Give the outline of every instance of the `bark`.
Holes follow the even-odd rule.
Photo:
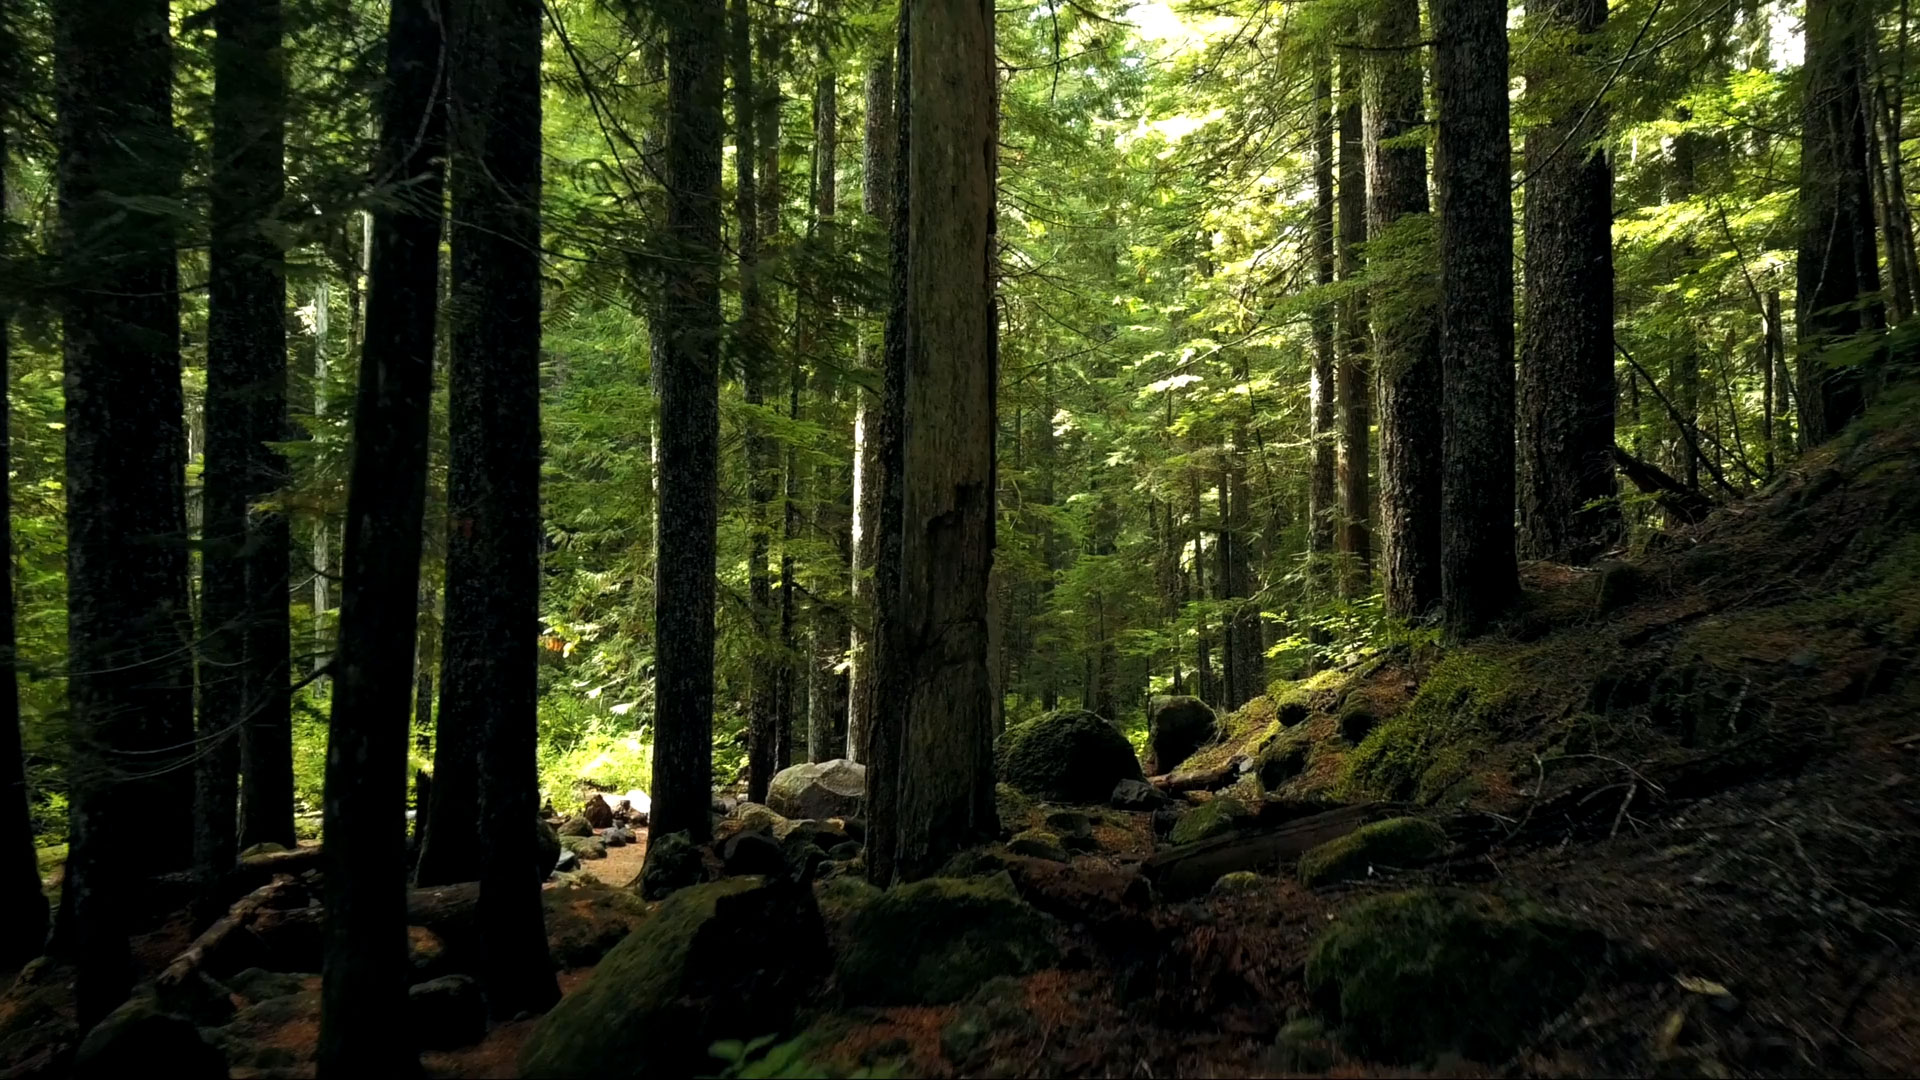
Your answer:
[[[997,832],[991,752],[993,710],[987,656],[988,587],[994,547],[996,326],[993,277],[997,127],[993,8],[986,2],[951,3],[911,0],[903,12],[899,215],[895,222],[895,309],[887,341],[887,536],[880,565],[879,704],[868,771],[870,804],[887,812],[869,825],[869,875],[880,883],[930,874],[953,852]]]
[[[1529,74],[1529,90],[1542,98],[1539,108],[1549,119],[1526,135],[1525,280],[1527,318],[1520,353],[1518,385],[1520,555],[1531,558],[1584,563],[1611,546],[1621,531],[1611,455],[1615,422],[1615,386],[1613,357],[1612,168],[1603,145],[1604,120],[1598,107],[1588,114],[1589,93],[1569,93],[1546,70]],[[1598,33],[1606,17],[1605,0],[1532,0],[1532,15],[1570,26],[1583,37]]]
[[[1309,579],[1317,596],[1324,594],[1330,581],[1327,570],[1335,539],[1337,463],[1335,379],[1336,355],[1333,305],[1324,301],[1316,307],[1312,321],[1313,351],[1309,377],[1309,468],[1307,541],[1309,561]],[[1329,58],[1324,53],[1319,59],[1314,94],[1313,168],[1315,197],[1312,225],[1316,285],[1329,290],[1334,280],[1334,113]]]
[[[659,542],[656,573],[655,660],[656,731],[653,770],[652,828],[657,836],[684,830],[703,841],[711,832],[713,671],[717,505],[718,351],[721,322],[718,271],[721,260],[721,149],[725,10],[720,0],[699,0],[677,11],[669,32],[667,243],[679,270],[667,281],[667,350],[659,377],[660,457]]]
[[[1880,287],[1868,162],[1866,114],[1862,96],[1870,9],[1858,0],[1808,0],[1805,22],[1804,115],[1800,185],[1800,237],[1796,268],[1799,339],[1800,430],[1803,443],[1811,447],[1827,440],[1866,407],[1868,362],[1834,349],[1857,335],[1880,331],[1885,315],[1876,294]]]
[[[809,621],[807,760],[817,762],[834,758],[833,744],[845,711],[840,690],[842,678],[835,670],[846,652],[846,623],[843,613],[820,598],[839,589],[831,587],[829,575],[839,568],[832,560],[824,560],[825,571],[815,564],[811,591],[815,599]],[[835,217],[837,194],[838,105],[835,66],[829,46],[821,44],[815,103],[816,234],[822,266],[835,262]],[[840,514],[833,467],[823,464],[815,469],[813,527],[817,538],[838,532]],[[804,324],[813,347],[830,339],[827,331],[835,313],[830,278],[823,276],[807,284],[815,308]],[[832,413],[830,383],[819,375],[823,421]],[[830,366],[815,356],[814,369],[823,376]],[[822,11],[831,19],[831,2]]]
[[[238,847],[267,842],[290,846],[294,842],[287,599],[290,535],[283,514],[253,515],[252,507],[279,487],[284,464],[266,443],[284,438],[286,381],[285,286],[280,250],[268,228],[284,190],[283,152],[286,81],[280,49],[282,22],[279,0],[254,0],[215,8],[212,209],[206,380],[206,449],[203,475],[201,716],[196,868],[204,881],[213,882],[233,863]],[[237,813],[236,793],[245,804],[244,816]]]
[[[432,0],[395,0],[390,13],[387,66],[375,176],[391,197],[375,207],[364,348],[354,412],[354,440],[342,557],[343,575],[324,799],[326,940],[318,1060],[322,1077],[418,1074],[407,1011],[406,835],[401,827],[407,798],[406,763],[411,711],[437,304],[442,181],[438,162],[445,138],[443,10]]]
[[[1443,385],[1435,317],[1426,309],[1396,310],[1389,306],[1395,284],[1377,284],[1372,307],[1380,419],[1380,536],[1385,606],[1390,614],[1409,618],[1426,616],[1439,601],[1441,396]],[[1368,28],[1373,51],[1364,78],[1364,134],[1366,146],[1368,214],[1371,234],[1377,236],[1405,218],[1429,213],[1425,147],[1397,144],[1425,124],[1421,65],[1412,45],[1421,39],[1418,0],[1380,0]]]
[[[766,384],[771,368],[759,263],[761,257],[756,179],[757,102],[752,70],[751,21],[746,0],[733,0],[729,25],[729,54],[733,80],[732,98],[736,147],[736,213],[742,293],[738,343],[745,375],[744,396],[748,405],[764,409]],[[749,497],[751,502],[750,533],[749,598],[754,630],[749,707],[748,798],[764,804],[774,769],[777,672],[769,654],[769,634],[774,615],[768,562],[771,548],[771,508],[774,495],[775,448],[763,416],[752,416],[746,442]]]
[[[1338,437],[1337,474],[1338,499],[1337,548],[1342,558],[1340,584],[1342,595],[1353,598],[1369,592],[1372,569],[1370,443],[1372,365],[1369,349],[1365,294],[1357,292],[1341,300],[1336,394]],[[1350,55],[1341,60],[1340,80],[1337,273],[1340,280],[1352,282],[1364,271],[1360,248],[1368,238],[1366,164],[1362,117],[1360,63]]]
[[[1506,8],[1495,0],[1434,0],[1435,100],[1439,120],[1435,165],[1441,305],[1441,350],[1445,389],[1443,436],[1441,583],[1445,623],[1451,635],[1477,634],[1518,595],[1514,526],[1514,375],[1512,239]]]
[[[0,581],[0,966],[17,965],[38,954],[45,943],[49,926],[49,904],[41,889],[24,769],[16,658],[16,623],[12,582],[12,562],[9,558]],[[0,297],[0,387],[10,386],[10,302]],[[0,224],[4,224],[9,195],[6,184],[7,131],[16,118],[0,111]],[[0,553],[12,552],[10,484],[0,483]],[[7,412],[0,408],[0,479],[10,475],[11,447]],[[7,27],[0,26],[0,62],[13,62],[17,55]]]
[[[484,948],[480,972],[490,1011],[501,1019],[550,1007],[559,995],[546,940],[531,820],[537,816],[537,630],[540,592],[540,380],[541,8],[538,0],[458,0],[452,7],[449,116],[452,276],[450,311],[448,537],[440,719],[442,733],[456,717],[474,754],[478,814],[458,815],[437,783],[434,797],[444,811],[422,857],[422,879],[431,883],[466,879],[425,873],[436,846],[449,836],[473,843]],[[458,865],[441,859],[435,872]]]
[[[184,486],[184,442],[175,236],[169,207],[179,196],[179,167],[185,152],[172,129],[169,8],[158,0],[100,0],[56,5],[53,15],[58,118],[59,250],[64,280],[75,284],[63,298],[65,385],[71,830],[67,882],[71,919],[60,935],[78,961],[77,1006],[83,1028],[119,1004],[130,986],[126,917],[147,879],[192,865],[194,779],[190,764],[193,725]]]

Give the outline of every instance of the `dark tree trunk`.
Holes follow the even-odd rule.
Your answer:
[[[760,246],[756,181],[758,108],[752,72],[751,20],[747,0],[733,0],[729,16],[729,55],[733,81],[732,96],[736,149],[736,211],[742,291],[740,323],[736,335],[744,369],[744,395],[748,405],[764,409],[766,384],[772,369],[759,268]],[[774,768],[777,714],[777,671],[770,654],[770,634],[775,616],[768,563],[771,549],[771,512],[776,474],[775,447],[763,416],[751,416],[746,445],[749,496],[751,501],[749,599],[753,622],[749,723],[748,799],[764,804]]]
[[[1804,117],[1800,186],[1800,233],[1797,269],[1801,440],[1806,447],[1824,442],[1864,409],[1867,396],[1867,361],[1835,353],[1834,347],[1859,334],[1881,330],[1885,323],[1881,303],[1874,296],[1880,287],[1868,162],[1866,115],[1862,95],[1870,8],[1858,0],[1808,0],[1805,20]]]
[[[997,130],[993,8],[982,0],[962,4],[911,0],[902,12],[898,215],[894,223],[895,305],[887,340],[886,492],[879,582],[878,705],[869,764],[869,877],[881,883],[931,874],[950,854],[997,831],[991,752],[993,710],[987,656],[988,587],[994,548],[996,337],[993,266]]]
[[[1388,612],[1405,618],[1428,615],[1439,602],[1441,399],[1443,387],[1436,322],[1429,312],[1393,303],[1409,282],[1383,282],[1375,288],[1371,310],[1380,401],[1380,517],[1384,599]],[[1369,231],[1377,237],[1403,219],[1429,213],[1425,149],[1418,142],[1405,146],[1402,139],[1425,124],[1421,66],[1415,46],[1421,39],[1418,0],[1378,0],[1368,31],[1373,48],[1364,81]]]
[[[395,0],[390,13],[387,67],[375,177],[388,197],[375,206],[363,357],[354,410],[354,438],[342,559],[343,575],[324,799],[326,945],[318,1058],[321,1077],[418,1074],[406,999],[409,982],[406,903],[406,767],[412,700],[436,317],[442,196],[440,164],[445,132],[443,11],[434,0]]]
[[[835,670],[846,650],[846,622],[840,610],[818,598],[839,591],[830,578],[840,567],[832,560],[818,560],[811,576],[815,599],[809,620],[806,664],[808,712],[807,759],[814,762],[830,760],[837,724],[845,715],[840,703],[840,677]],[[835,260],[835,220],[837,189],[838,104],[834,63],[829,47],[821,45],[815,101],[815,215],[820,264],[832,266]],[[813,530],[818,540],[838,533],[839,499],[833,466],[823,464],[815,469]],[[819,348],[817,343],[831,340],[827,331],[835,313],[830,278],[822,277],[807,283],[806,290],[812,298],[810,314],[803,320],[802,331],[810,343],[802,352]],[[832,411],[830,381],[819,378],[822,419],[830,423]],[[816,372],[824,372],[828,365],[819,357],[813,358]],[[831,18],[831,0],[822,9]]]
[[[678,268],[667,289],[668,348],[659,377],[660,451],[659,549],[657,555],[655,629],[655,686],[656,718],[651,827],[656,836],[682,831],[704,840],[711,832],[713,669],[717,507],[718,360],[721,321],[718,275],[721,258],[721,154],[725,11],[721,0],[697,0],[677,11],[669,31],[667,243]]]
[[[38,954],[46,942],[49,925],[49,904],[41,889],[24,772],[16,659],[16,624],[12,585],[10,485],[3,481],[10,471],[9,413],[0,408],[0,553],[9,555],[0,585],[0,966],[13,967]],[[16,117],[9,111],[0,111],[0,224],[4,224],[9,197],[6,182],[7,134]],[[0,389],[9,386],[10,303],[0,297]],[[17,63],[17,45],[7,27],[0,26],[0,63]]]
[[[287,600],[290,536],[284,514],[253,515],[251,508],[279,487],[284,463],[266,444],[285,438],[286,344],[281,251],[269,228],[284,189],[283,153],[286,82],[281,50],[282,21],[279,0],[249,0],[216,7],[211,249],[210,253],[202,567],[202,652],[197,869],[203,881],[216,881],[232,867],[238,845],[294,844]],[[236,815],[236,770],[244,811]]]
[[[61,935],[79,962],[77,1004],[83,1028],[122,1002],[130,986],[127,915],[148,877],[192,866],[194,781],[188,752],[194,737],[184,498],[184,442],[174,217],[166,210],[179,196],[179,167],[185,152],[172,127],[169,6],[159,0],[98,0],[54,6],[60,242],[64,279],[74,284],[63,298],[65,384],[71,829],[67,881],[72,922]]]
[[[1613,352],[1612,169],[1603,145],[1604,119],[1597,108],[1588,115],[1589,88],[1563,85],[1550,70],[1529,73],[1528,85],[1546,119],[1526,136],[1526,322],[1519,363],[1519,551],[1524,557],[1583,563],[1610,547],[1621,531],[1612,460],[1616,399]],[[1532,0],[1532,14],[1590,35],[1598,32],[1606,18],[1605,0]]]
[[[477,754],[477,813],[435,831],[434,843],[449,835],[472,837],[478,850],[479,914],[483,954],[480,971],[490,1012],[502,1019],[551,1006],[560,997],[546,939],[532,820],[538,815],[536,630],[539,624],[540,564],[541,121],[540,72],[543,22],[540,0],[455,0],[452,17],[449,111],[452,277],[450,312],[448,538],[442,672],[442,730],[456,711]]]
[[[1514,414],[1512,224],[1507,63],[1506,6],[1496,0],[1433,0],[1435,101],[1439,117],[1435,170],[1438,203],[1441,331],[1445,394],[1443,442],[1441,582],[1445,622],[1451,634],[1477,634],[1516,597],[1518,588],[1514,527]]]
[[[851,620],[847,757],[858,762],[867,760],[866,738],[875,708],[872,650],[875,543],[879,513],[881,441],[878,434],[881,397],[876,388],[858,388],[855,420],[851,581],[852,609]],[[893,174],[893,51],[889,46],[873,61],[866,74],[863,179],[863,208],[883,228],[888,225]],[[881,374],[877,367],[862,363],[870,377]]]
[[[1330,580],[1328,563],[1334,548],[1336,527],[1337,462],[1335,378],[1336,358],[1334,305],[1323,301],[1315,306],[1312,322],[1313,350],[1309,378],[1309,469],[1307,537],[1309,578],[1316,598],[1324,598]],[[1315,62],[1320,65],[1315,81],[1313,113],[1313,168],[1315,201],[1312,219],[1313,253],[1316,284],[1324,290],[1332,286],[1335,272],[1334,251],[1334,142],[1335,122],[1329,57],[1323,53]]]
[[[1371,371],[1365,295],[1357,292],[1341,301],[1337,382],[1338,465],[1338,499],[1337,548],[1342,557],[1340,586],[1344,596],[1357,597],[1369,592],[1372,566],[1370,465]],[[1366,164],[1362,119],[1360,61],[1350,55],[1341,60],[1339,92],[1338,234],[1337,271],[1341,281],[1355,280],[1364,269],[1360,248],[1368,238]]]

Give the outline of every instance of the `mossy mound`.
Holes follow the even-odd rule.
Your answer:
[[[1468,775],[1475,764],[1485,755],[1494,733],[1509,719],[1519,703],[1527,680],[1517,660],[1490,647],[1455,651],[1432,668],[1407,707],[1374,725],[1347,759],[1343,787],[1349,795],[1376,793],[1395,800],[1435,801]]]
[[[1356,1055],[1396,1064],[1425,1062],[1448,1052],[1486,1063],[1510,1058],[1541,1023],[1568,1007],[1588,986],[1592,969],[1606,958],[1607,943],[1600,934],[1525,902],[1511,902],[1458,890],[1417,890],[1371,898],[1349,907],[1312,945],[1305,967],[1306,987],[1318,1007],[1340,1025],[1343,1044]]]
[[[710,1066],[707,1049],[717,1039],[754,1037],[784,1028],[825,967],[825,935],[811,891],[782,882],[737,878],[681,889],[663,903],[654,916],[607,954],[585,985],[563,999],[536,1025],[519,1057],[520,1075],[527,1078],[592,1076],[601,1078],[699,1074]]]
[[[1222,835],[1233,830],[1241,819],[1252,816],[1252,811],[1238,799],[1231,796],[1223,796],[1211,800],[1181,816],[1174,826],[1169,839],[1174,844],[1188,844]]]
[[[1068,855],[1060,835],[1041,829],[1029,829],[1017,834],[1008,842],[1007,849],[1010,854],[1059,862],[1067,861]]]
[[[632,891],[595,883],[546,890],[542,894],[546,930],[554,962],[562,968],[578,968],[595,964],[648,919],[648,906]]]
[[[1319,887],[1366,876],[1371,866],[1407,867],[1430,860],[1447,850],[1447,835],[1438,825],[1421,818],[1401,817],[1369,824],[1344,837],[1316,847],[1301,857],[1298,869],[1300,882],[1309,887]]]
[[[641,894],[647,900],[661,899],[676,890],[699,883],[706,875],[705,856],[686,831],[650,837],[641,876]]]
[[[1149,704],[1149,748],[1154,771],[1160,773],[1170,772],[1214,738],[1218,730],[1215,712],[1198,698],[1187,696],[1154,697]]]
[[[1211,892],[1215,895],[1234,895],[1254,893],[1264,891],[1269,885],[1268,879],[1253,871],[1235,871],[1222,875],[1212,886]]]
[[[1002,781],[1025,794],[1044,799],[1077,804],[1105,803],[1119,781],[1144,777],[1131,743],[1116,727],[1092,712],[1074,709],[1054,711],[1006,730],[996,744],[996,761]]]
[[[1312,754],[1313,742],[1304,729],[1296,727],[1285,731],[1259,753],[1254,770],[1264,789],[1272,791],[1306,771]]]
[[[1056,962],[1057,954],[1043,916],[1020,899],[1010,878],[1004,873],[983,879],[931,878],[892,888],[856,912],[849,927],[850,946],[838,961],[837,982],[848,1003],[879,1005],[937,1005],[959,1001],[981,984],[997,976],[1027,974]]]

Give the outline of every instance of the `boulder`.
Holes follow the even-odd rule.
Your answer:
[[[1342,737],[1350,744],[1358,746],[1377,725],[1379,719],[1369,704],[1363,701],[1349,703],[1339,715],[1339,729]]]
[[[1310,760],[1312,744],[1303,731],[1289,733],[1277,739],[1261,751],[1255,763],[1255,769],[1264,790],[1272,791],[1304,772]]]
[[[560,837],[560,842],[563,847],[583,860],[595,860],[607,858],[607,844],[598,837],[588,836],[584,837],[568,835]]]
[[[229,1075],[226,1053],[208,1042],[189,1018],[163,1011],[150,995],[141,994],[121,1005],[84,1036],[74,1057],[72,1077],[112,1079],[149,1075],[163,1062],[166,1076],[193,1080],[222,1080]]]
[[[1092,712],[1070,708],[1049,713],[1006,730],[996,742],[995,757],[1001,780],[1029,796],[1068,803],[1087,804],[1106,802],[1120,781],[1145,779],[1130,742],[1113,725]]]
[[[829,848],[847,839],[848,834],[844,827],[834,822],[809,819],[789,820],[777,824],[772,831],[774,838],[789,846],[804,843],[813,843],[823,848]]]
[[[1475,1061],[1505,1062],[1543,1022],[1567,1009],[1586,989],[1594,969],[1608,960],[1608,942],[1597,932],[1521,900],[1502,900],[1464,890],[1420,890],[1376,896],[1346,908],[1311,946],[1305,966],[1305,987],[1318,1009],[1339,1026],[1342,1045],[1356,1056],[1391,1064],[1422,1064],[1453,1053]]]
[[[1091,852],[1099,847],[1092,830],[1093,822],[1089,815],[1077,810],[1063,809],[1049,812],[1044,819],[1045,830],[1059,837],[1062,846],[1069,852]]]
[[[631,819],[638,819],[637,823],[644,824],[645,819],[650,812],[650,797],[644,792],[636,789],[628,792],[613,803],[617,815],[621,813],[623,802],[625,816]]]
[[[753,875],[779,876],[787,873],[787,854],[781,844],[764,832],[748,831],[735,834],[724,843],[722,850],[723,871],[730,876]]]
[[[613,810],[601,794],[595,792],[584,804],[581,814],[594,829],[606,829],[614,824]]]
[[[1067,862],[1068,856],[1060,838],[1053,833],[1037,829],[1020,832],[1008,842],[1007,849],[1010,854],[1059,862]]]
[[[1235,895],[1253,893],[1264,891],[1268,886],[1268,880],[1254,871],[1234,871],[1222,875],[1213,885],[1211,891],[1215,895]]]
[[[552,876],[556,876],[576,872],[581,868],[581,858],[571,850],[562,850],[552,870]]]
[[[702,882],[706,874],[705,862],[700,849],[684,831],[651,838],[641,876],[641,895],[648,900],[662,899],[674,891]]]
[[[593,835],[594,827],[585,815],[576,814],[559,827],[558,832],[561,837],[587,837]]]
[[[1411,867],[1438,857],[1448,848],[1447,835],[1438,825],[1421,818],[1401,817],[1369,824],[1345,836],[1313,848],[1300,858],[1298,869],[1299,881],[1309,887],[1320,887],[1367,876],[1373,865],[1396,868]]]
[[[485,1037],[487,1026],[487,1008],[479,983],[470,976],[456,974],[445,976],[412,986],[409,991],[409,1021],[418,1047],[423,1050],[444,1050],[475,1044]]]
[[[850,945],[838,960],[837,981],[848,1003],[877,1005],[931,1005],[958,1002],[991,977],[1023,975],[1055,963],[1058,955],[1043,915],[1021,900],[1010,878],[1004,873],[983,879],[930,878],[895,887],[872,899],[852,917],[849,930]]]
[[[804,884],[811,883],[819,873],[821,867],[827,860],[826,852],[816,844],[809,841],[801,843],[792,843],[785,845],[786,872],[791,880]]]
[[[553,870],[559,859],[561,848],[559,837],[556,829],[545,821],[536,819],[537,835],[535,847],[536,865],[540,877],[543,881]]]
[[[865,790],[865,766],[843,759],[797,765],[776,773],[770,783],[767,803],[772,810],[788,818],[822,819],[855,817],[863,813]]]
[[[1143,780],[1128,779],[1116,783],[1109,797],[1109,805],[1116,809],[1137,812],[1151,812],[1167,805],[1169,799],[1165,794]]]
[[[1197,698],[1188,696],[1165,696],[1152,698],[1149,705],[1149,749],[1154,773],[1170,773],[1195,752],[1213,740],[1217,733],[1217,719],[1213,710]]]
[[[1280,704],[1277,710],[1277,719],[1283,728],[1290,728],[1305,722],[1312,715],[1308,705],[1300,701],[1288,701]]]
[[[752,831],[771,833],[789,820],[761,803],[741,802],[728,816],[728,820],[740,822],[739,830],[743,832]]]
[[[624,846],[635,842],[636,834],[622,826],[614,825],[601,834],[600,838],[609,848]]]
[[[1241,819],[1250,817],[1254,814],[1238,799],[1231,796],[1223,796],[1214,799],[1183,814],[1173,826],[1169,838],[1173,844],[1188,844],[1228,833],[1236,827]]]
[[[647,919],[649,910],[645,902],[630,890],[594,882],[544,890],[541,894],[545,926],[551,954],[558,967],[568,969],[591,966]]]
[[[808,999],[826,966],[825,932],[811,892],[777,880],[734,878],[683,889],[671,896],[649,920],[610,951],[584,984],[560,1001],[531,1031],[519,1057],[519,1075],[530,1079],[591,1076],[599,1080],[703,1074],[713,1068],[707,1049],[719,1039],[751,1039],[787,1028],[797,1007]]]
[[[409,965],[415,978],[424,980],[431,979],[443,974],[447,961],[447,947],[444,941],[429,928],[411,925],[408,929]]]

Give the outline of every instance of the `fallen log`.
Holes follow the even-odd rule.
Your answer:
[[[323,849],[319,844],[286,851],[264,853],[239,859],[238,868],[244,874],[270,877],[277,874],[298,875],[308,870],[321,868],[324,860]]]
[[[223,954],[258,915],[283,903],[300,890],[298,884],[292,877],[280,876],[250,893],[234,904],[227,913],[210,926],[155,979],[156,985],[163,993],[183,990],[194,981],[196,976],[208,967],[210,960]]]
[[[1223,874],[1246,870],[1269,870],[1296,859],[1314,847],[1340,838],[1373,821],[1394,816],[1405,809],[1394,805],[1373,803],[1348,806],[1272,824],[1259,824],[1219,837],[1180,846],[1156,853],[1142,864],[1142,870],[1163,896],[1178,899],[1206,893]]]

